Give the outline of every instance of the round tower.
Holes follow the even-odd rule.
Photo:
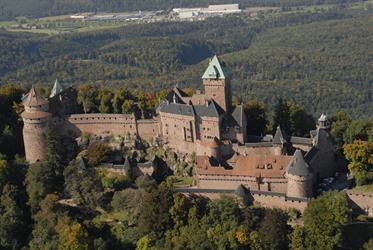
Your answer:
[[[45,143],[45,139],[44,132],[46,126],[51,117],[51,113],[49,113],[49,101],[41,96],[37,92],[33,86],[29,93],[24,96],[22,102],[24,106],[25,110],[21,115],[24,123],[23,132],[23,137],[25,150],[26,160],[31,163],[33,163],[44,158]]]
[[[304,160],[302,152],[300,150],[296,150],[292,160],[290,162],[286,171],[285,176],[287,180],[287,197],[297,197],[308,198],[313,196],[313,192],[312,188],[313,182],[313,176],[306,161]]]

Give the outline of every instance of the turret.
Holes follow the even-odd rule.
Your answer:
[[[226,112],[230,111],[231,108],[232,98],[230,82],[231,75],[229,71],[225,68],[223,63],[221,63],[216,55],[215,55],[209,64],[207,68],[202,77],[205,90],[205,94],[208,99],[212,99]]]
[[[286,170],[285,176],[287,179],[287,196],[292,197],[312,197],[313,195],[312,184],[313,176],[309,167],[302,154],[301,150],[296,150],[291,161],[290,162]]]
[[[285,147],[288,141],[288,137],[284,131],[283,132],[280,126],[278,126],[276,130],[276,132],[273,138],[273,142],[272,140],[275,150],[275,155],[282,155],[286,154],[286,149]]]
[[[25,149],[26,160],[31,163],[35,162],[44,158],[45,143],[45,139],[44,132],[46,126],[51,117],[51,113],[49,113],[49,101],[38,94],[34,87],[32,87],[28,94],[24,95],[22,102],[24,106],[25,110],[21,115],[24,123],[23,132],[24,145]]]
[[[54,85],[52,89],[51,93],[49,97],[52,98],[58,95],[63,92],[63,88],[57,79],[56,79],[54,83]]]
[[[329,129],[330,127],[330,123],[326,114],[322,113],[318,120],[318,124],[317,128],[322,129]]]

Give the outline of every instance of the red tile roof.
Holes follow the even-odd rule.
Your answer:
[[[24,106],[37,106],[45,104],[49,103],[48,102],[48,100],[43,97],[39,94],[37,92],[33,86],[27,95],[24,97],[23,102]]]
[[[293,156],[289,156],[279,155],[277,156],[273,155],[251,155],[247,156],[239,155],[236,160],[236,162],[232,168],[225,168],[214,163],[206,156],[197,156],[197,174],[229,175],[234,176],[264,177],[273,178],[283,178],[286,170],[286,168]]]

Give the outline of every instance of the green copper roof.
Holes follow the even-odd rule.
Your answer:
[[[202,79],[224,79],[228,76],[228,72],[227,71],[222,65],[219,60],[216,54],[210,62],[207,68],[202,77]]]
[[[63,90],[62,86],[60,84],[57,79],[56,79],[52,90],[50,95],[50,99],[51,98],[61,93]]]

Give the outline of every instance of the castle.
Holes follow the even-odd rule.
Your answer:
[[[154,117],[150,119],[139,119],[133,114],[75,114],[73,102],[76,98],[76,91],[71,87],[64,90],[56,80],[49,98],[44,98],[33,88],[23,98],[23,103],[25,110],[22,114],[24,125],[23,131],[26,159],[31,163],[44,158],[44,132],[48,123],[52,124],[57,132],[73,137],[77,137],[86,132],[98,135],[127,134],[147,140],[161,140],[164,146],[182,153],[196,153],[197,167],[195,173],[195,179],[198,189],[209,190],[234,190],[241,187],[246,187],[251,191],[266,192],[290,197],[307,199],[313,196],[315,192],[314,188],[321,178],[334,175],[336,168],[333,143],[328,131],[328,121],[325,115],[320,116],[317,129],[310,132],[310,138],[294,137],[289,137],[278,127],[274,137],[266,136],[255,142],[248,142],[246,131],[247,122],[242,105],[232,107],[231,80],[232,74],[215,55],[210,62],[202,77],[204,89],[204,93],[198,92],[190,97],[178,87],[173,88],[160,104]]]

